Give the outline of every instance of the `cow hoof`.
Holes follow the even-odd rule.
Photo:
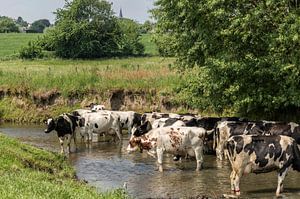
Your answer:
[[[223,194],[223,196],[222,194],[223,198],[228,199],[240,198],[238,196],[231,194]],[[233,190],[233,192],[234,192],[234,191]]]

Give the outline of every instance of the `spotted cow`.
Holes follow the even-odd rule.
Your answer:
[[[256,174],[269,172],[277,170],[278,174],[278,183],[276,193],[278,197],[283,190],[283,181],[290,167],[291,167],[295,170],[300,171],[300,153],[297,144],[293,138],[287,136],[279,135],[268,136],[254,135],[236,135],[231,137],[230,137],[226,143],[226,148],[225,152],[228,156],[232,167],[232,171],[230,176],[231,184],[231,189],[236,195],[240,195],[240,187],[239,189],[240,178],[245,174],[252,173],[256,173]]]
[[[247,134],[256,135],[284,135],[289,136],[295,139],[298,144],[300,144],[300,126],[297,124],[292,122],[288,123],[284,122],[264,121],[255,121],[245,122],[237,121],[239,122],[233,121],[224,121],[218,123],[216,130],[217,135],[216,138],[216,153],[218,159],[222,160],[224,156],[224,145],[226,141],[230,136],[237,135]]]
[[[151,129],[148,133],[140,135],[138,131],[134,132],[129,141],[129,144],[126,151],[131,152],[139,150],[141,151],[145,150],[152,156],[157,158],[158,167],[161,172],[164,170],[162,165],[164,152],[169,153],[175,155],[181,155],[183,156],[188,155],[192,157],[196,157],[197,165],[196,170],[198,171],[202,168],[203,160],[203,142],[206,136],[211,133],[202,128],[192,127],[161,127],[163,128]]]
[[[76,127],[81,127],[83,126],[83,122],[82,118],[72,115],[64,113],[65,114],[60,115],[56,118],[49,118],[48,120],[44,120],[44,122],[47,126],[47,129],[45,129],[44,133],[49,133],[54,130],[56,131],[60,142],[61,149],[61,153],[65,153],[64,146],[64,142],[67,141],[68,152],[71,152],[70,146],[71,142],[71,138],[72,140],[73,138],[76,149],[77,149],[76,136],[76,132],[75,134]]]
[[[115,139],[116,135],[120,141],[122,139],[121,130],[120,117],[119,115],[109,111],[97,111],[99,112],[95,112],[87,113],[83,114],[82,117],[84,120],[84,128],[81,129],[81,134],[87,136],[87,141],[92,141],[93,139],[93,134],[104,135],[109,135],[113,136],[114,141]]]

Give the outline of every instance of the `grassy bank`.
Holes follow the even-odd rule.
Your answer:
[[[152,111],[151,105],[161,103],[160,96],[172,95],[173,90],[179,84],[182,79],[177,72],[170,69],[175,59],[166,59],[159,57],[137,57],[118,59],[118,58],[98,60],[63,60],[59,59],[43,60],[8,60],[0,62],[0,119],[8,120],[29,122],[42,121],[45,117],[52,116],[80,107],[80,103],[85,100],[101,103],[107,103],[112,93],[117,90],[122,90],[140,93],[140,102],[137,102],[138,107],[132,107],[133,110]],[[60,98],[51,104],[47,97],[58,94]],[[136,94],[132,94],[132,97],[136,98]],[[136,99],[129,103],[135,103]],[[131,107],[126,108],[131,110]]]
[[[113,198],[125,198],[126,196],[121,190],[113,191],[115,192],[101,194],[97,193],[95,188],[91,187],[86,184],[75,179],[75,171],[68,163],[64,157],[55,153],[49,152],[24,144],[0,134],[0,190],[1,198]]]
[[[133,110],[141,112],[155,110],[160,110],[161,104],[169,105],[169,96],[175,96],[174,90],[179,84],[182,79],[178,73],[171,69],[174,62],[174,58],[165,58],[154,56],[157,52],[155,44],[151,42],[151,35],[147,34],[142,36],[141,40],[144,44],[147,55],[152,55],[145,57],[113,58],[109,59],[85,60],[48,59],[34,60],[7,59],[4,55],[10,56],[14,54],[21,46],[29,41],[37,38],[40,34],[0,34],[0,45],[5,46],[10,50],[5,53],[0,54],[0,59],[4,58],[0,63],[0,120],[19,122],[39,122],[47,117],[70,111],[83,106],[91,102],[101,103],[110,106],[112,103],[110,98],[117,92],[121,90],[124,99],[120,99],[124,105],[123,110]],[[115,96],[116,101],[122,97]]]

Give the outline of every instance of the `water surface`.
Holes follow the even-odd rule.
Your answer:
[[[212,155],[206,155],[204,158],[204,170],[195,173],[196,161],[173,162],[172,156],[166,156],[164,160],[165,172],[161,173],[156,170],[156,160],[145,153],[141,153],[127,154],[126,149],[129,136],[125,133],[121,144],[103,142],[95,143],[88,147],[84,143],[80,143],[78,151],[70,154],[69,159],[71,163],[76,169],[78,178],[85,180],[90,184],[94,186],[100,191],[123,187],[125,182],[129,194],[134,198],[155,198],[159,197],[184,198],[195,197],[202,194],[214,196],[220,196],[223,194],[230,194],[230,181],[229,177],[231,170],[229,162],[225,161],[216,161],[216,157]],[[59,152],[60,149],[58,139],[54,131],[46,135],[43,131],[44,126],[33,126],[4,124],[0,126],[0,131],[8,135],[19,139],[24,142],[49,150]],[[267,174],[252,174],[242,177],[240,189],[241,188],[243,198],[274,198],[277,184],[277,175],[275,171]],[[295,199],[300,198],[300,173],[293,171],[289,171],[288,175],[285,179],[284,183],[285,191],[283,194],[283,198]]]

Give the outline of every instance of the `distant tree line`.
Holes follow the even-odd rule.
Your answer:
[[[51,25],[48,19],[42,19],[35,21],[31,24],[27,23],[29,22],[24,21],[22,17],[19,17],[15,20],[9,17],[4,16],[0,16],[0,33],[10,33],[14,32],[17,33],[21,32],[36,33],[43,33],[44,29],[51,26],[49,25]]]

